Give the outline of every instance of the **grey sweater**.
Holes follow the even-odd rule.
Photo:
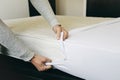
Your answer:
[[[23,42],[17,38],[14,34],[2,20],[0,18],[0,44],[7,48],[8,54],[8,55],[16,58],[21,59],[25,61],[29,61],[34,55],[35,53],[25,46]],[[56,18],[49,4],[48,0],[31,0],[31,1],[34,6],[42,15],[49,23],[51,26],[55,26],[55,25],[59,24],[59,23]],[[0,49],[1,51],[1,47],[0,45]]]

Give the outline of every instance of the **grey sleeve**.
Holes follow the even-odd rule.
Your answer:
[[[30,0],[33,5],[37,10],[40,14],[41,12],[41,14],[48,22],[52,27],[56,25],[59,25],[60,24],[57,19],[48,1],[49,0]]]
[[[0,21],[0,44],[7,48],[8,50],[8,54],[13,57],[24,60],[24,61],[28,61],[34,56],[34,52],[33,52],[25,46],[23,42],[17,38],[5,23],[1,20]]]

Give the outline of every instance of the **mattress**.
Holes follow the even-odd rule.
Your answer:
[[[52,29],[46,21],[42,16],[35,16],[37,17],[32,17],[17,19],[9,20],[5,20],[5,22],[19,38],[24,41],[26,45],[37,53],[48,57],[52,59],[53,60],[59,59],[63,58],[63,55],[60,53],[62,53],[59,45],[59,41],[57,41],[54,33],[52,30]],[[63,26],[64,27],[69,31],[73,30],[74,29],[85,27],[91,25],[96,24],[109,20],[113,19],[111,18],[105,18],[89,17],[82,17],[66,16],[57,16],[57,17],[59,21]],[[30,46],[32,45],[29,43],[34,43],[34,45]],[[32,40],[28,42],[27,40]],[[39,45],[40,43],[42,45]],[[38,42],[39,44],[37,44]]]
[[[48,24],[41,16],[26,18],[11,20],[5,21],[16,35],[18,38],[22,40],[24,44],[25,44],[34,51],[38,54],[48,57],[52,59],[53,63],[55,63],[54,67],[58,69],[78,77],[81,77],[88,80],[119,80],[120,78],[119,76],[120,72],[120,64],[118,64],[120,60],[120,54],[119,56],[120,50],[120,45],[119,40],[120,40],[119,36],[120,32],[120,26],[119,28],[120,23],[120,19],[108,18],[87,17],[83,17],[65,16],[57,16],[58,19],[63,26],[68,30],[70,34],[68,39],[63,42],[65,46],[65,54],[63,51],[61,47],[61,41],[57,40],[56,41],[55,35],[51,28]]]

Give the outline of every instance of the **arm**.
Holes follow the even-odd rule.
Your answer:
[[[0,44],[1,44],[8,49],[8,51],[9,55],[23,60],[28,61],[34,56],[34,53],[26,47],[25,46],[23,43],[23,42],[20,41],[13,33],[8,27],[5,23],[4,25],[4,23],[1,19],[0,22]]]
[[[36,8],[39,13],[41,13],[41,14],[48,22],[52,27],[53,30],[56,34],[57,35],[57,39],[61,38],[60,37],[60,33],[63,32],[64,32],[64,38],[65,40],[68,36],[68,33],[61,25],[58,21],[54,13],[53,12],[51,7],[48,1],[49,0],[30,0],[34,7]]]
[[[47,62],[51,62],[51,60],[43,56],[33,54],[35,53],[33,52],[25,46],[23,42],[16,37],[13,33],[8,27],[1,19],[0,21],[0,44],[7,48],[8,50],[8,55],[9,55],[16,58],[21,59],[25,61],[30,61],[39,71],[43,71],[51,68],[51,66],[48,66],[44,64]]]
[[[51,7],[48,1],[49,0],[30,0],[33,5],[36,9],[48,22],[52,27],[56,25],[60,25],[60,24],[56,18],[54,13],[53,12]]]

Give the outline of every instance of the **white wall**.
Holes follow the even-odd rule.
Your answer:
[[[28,0],[0,0],[0,18],[3,19],[10,19],[17,18],[28,17],[29,15],[28,2]]]
[[[57,12],[58,15],[64,15],[77,16],[86,16],[86,0],[56,0]]]

